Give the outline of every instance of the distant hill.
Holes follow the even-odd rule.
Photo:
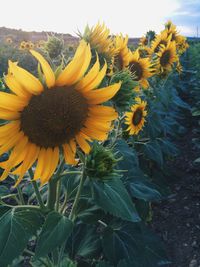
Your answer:
[[[31,41],[34,43],[35,43],[41,40],[47,40],[47,36],[52,34],[58,37],[62,37],[67,44],[70,45],[74,45],[78,43],[79,38],[71,35],[72,34],[64,34],[52,32],[46,32],[44,31],[40,32],[32,31],[30,32],[24,31],[20,29],[19,30],[7,28],[5,27],[0,27],[0,42],[4,42],[7,38],[11,38],[12,39],[14,43],[19,43],[22,41]],[[129,43],[130,45],[134,45],[138,44],[139,40],[139,38],[129,38]]]
[[[47,40],[47,36],[49,35],[53,35],[58,37],[62,37],[64,41],[70,45],[77,44],[79,39],[78,37],[75,37],[69,34],[64,34],[52,32],[44,32],[46,31],[39,32],[33,31],[29,32],[21,30],[12,29],[4,27],[0,27],[0,42],[2,42],[6,40],[7,38],[11,38],[15,43],[19,43],[22,41],[31,41],[34,43],[35,43],[41,40]]]

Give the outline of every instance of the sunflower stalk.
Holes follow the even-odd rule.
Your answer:
[[[19,185],[17,187],[18,197],[19,195],[20,204],[25,205],[25,203],[22,191]]]
[[[82,174],[80,180],[80,181],[77,192],[75,198],[71,211],[69,217],[70,220],[75,221],[76,217],[76,211],[79,201],[80,197],[84,182],[86,177],[85,166],[85,160],[84,158],[83,167]]]
[[[33,180],[34,175],[33,172],[32,168],[29,169],[29,174],[31,178],[33,187],[34,189],[37,200],[41,208],[41,209],[45,209],[46,208],[43,202],[38,186],[36,181]]]

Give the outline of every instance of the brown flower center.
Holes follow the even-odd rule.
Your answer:
[[[132,120],[133,125],[138,126],[136,125],[140,124],[141,121],[143,116],[143,111],[139,108],[137,108],[133,115]]]
[[[171,54],[169,50],[165,50],[167,51],[164,51],[160,59],[160,63],[162,67],[163,65],[164,67],[168,64],[169,64],[170,59],[171,55]]]
[[[132,62],[129,64],[129,68],[131,72],[135,77],[134,78],[135,82],[136,81],[142,80],[141,79],[143,75],[143,69],[139,62]]]
[[[81,94],[71,87],[54,87],[56,88],[48,89],[44,90],[40,95],[34,96],[30,99],[29,103],[24,109],[21,114],[21,128],[24,133],[28,137],[31,142],[41,147],[52,147],[59,146],[67,142],[77,134],[83,126],[87,116],[88,106],[85,98]]]

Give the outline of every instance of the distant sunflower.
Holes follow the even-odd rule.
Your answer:
[[[177,37],[179,36],[176,26],[177,25],[175,25],[170,21],[168,21],[165,25],[165,30],[162,32],[167,32],[168,36],[170,36],[171,41],[177,41]]]
[[[133,77],[134,82],[135,81],[138,81],[141,86],[146,89],[147,87],[148,89],[149,84],[147,80],[147,78],[151,77],[153,74],[153,69],[151,68],[152,66],[149,58],[141,58],[139,53],[138,48],[135,52],[131,53],[129,59],[129,63],[128,67]]]
[[[167,31],[166,30],[161,33],[162,34],[156,35],[156,36],[154,40],[152,41],[151,48],[151,54],[159,52],[160,49],[162,45],[166,46],[171,37],[169,36]]]
[[[148,44],[148,38],[145,36],[144,36],[140,38],[139,45],[143,46],[147,46]]]
[[[6,43],[10,44],[14,43],[13,42],[12,38],[8,37],[7,39],[6,37]]]
[[[23,40],[20,44],[19,48],[20,50],[24,50],[26,47],[26,42],[24,41]]]
[[[124,68],[128,66],[129,62],[129,57],[130,51],[127,45],[128,45],[128,36],[124,37],[121,35],[117,35],[114,39],[116,53],[115,51],[114,62],[115,67],[119,70],[123,70]]]
[[[162,46],[159,52],[157,53],[156,54],[157,58],[156,63],[158,68],[158,72],[161,73],[167,72],[171,71],[173,64],[178,61],[178,57],[176,53],[176,44],[175,42],[171,42],[169,41],[167,45],[168,46]]]
[[[131,111],[125,113],[125,124],[129,125],[128,126],[127,131],[129,131],[129,135],[137,135],[143,127],[145,122],[145,117],[147,116],[146,105],[147,105],[146,101],[142,101],[141,98],[138,97],[134,100],[136,100],[136,104],[132,105],[131,110]]]
[[[88,27],[86,27],[84,35],[80,37],[82,37],[85,40],[90,43],[91,48],[95,49],[99,54],[104,56],[107,59],[111,60],[111,58],[115,55],[116,51],[116,49],[115,49],[112,37],[110,35],[110,31],[104,24],[100,25],[99,22],[96,26],[91,28],[91,29]]]
[[[91,53],[90,46],[82,40],[72,60],[59,75],[57,79],[49,64],[38,52],[31,50],[32,55],[38,60],[41,66],[46,84],[45,86],[35,77],[27,71],[16,64],[10,61],[8,73],[5,78],[5,82],[13,93],[0,92],[0,118],[10,121],[0,127],[0,155],[11,149],[12,149],[9,159],[0,165],[5,169],[0,179],[3,181],[11,170],[13,174],[19,175],[16,185],[20,182],[28,169],[37,161],[36,167],[34,175],[34,180],[40,179],[42,184],[47,183],[54,172],[59,162],[59,152],[63,152],[66,163],[74,165],[78,162],[75,160],[77,145],[87,154],[90,150],[89,143],[92,139],[102,141],[106,139],[111,126],[111,122],[117,118],[117,114],[112,107],[99,105],[113,97],[120,88],[120,82],[104,88],[96,89],[100,84],[106,73],[107,65],[105,64],[101,70],[98,57],[92,67],[87,72],[91,59]]]

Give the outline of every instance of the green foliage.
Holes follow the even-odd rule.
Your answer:
[[[35,210],[22,209],[24,210],[16,209],[10,209],[0,217],[0,231],[1,235],[0,244],[0,264],[2,267],[6,266],[22,253],[26,246],[30,238],[34,236],[41,226],[41,213]]]
[[[36,258],[42,257],[46,255],[50,252],[52,251],[59,246],[60,246],[66,241],[72,230],[73,226],[72,222],[67,218],[63,216],[58,213],[53,211],[54,212],[49,213],[42,228],[42,230],[36,246],[35,255]]]

